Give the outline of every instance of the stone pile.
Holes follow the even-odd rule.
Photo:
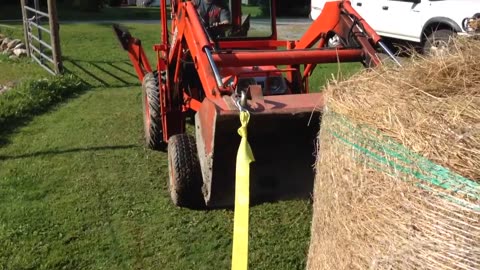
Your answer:
[[[0,84],[0,95],[5,92],[6,92],[14,87],[15,87],[15,85],[19,82],[17,81],[9,81],[7,82],[3,84],[4,85]]]
[[[0,34],[0,53],[4,55],[6,55],[11,59],[18,59],[18,58],[27,56],[27,52],[25,44],[19,39],[12,39],[2,34]]]
[[[10,89],[10,87],[2,85],[0,85],[0,94],[4,93],[5,92]]]

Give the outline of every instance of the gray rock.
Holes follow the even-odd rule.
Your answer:
[[[21,43],[21,40],[19,39],[15,39],[11,41],[7,44],[7,50],[13,50],[11,49],[15,48],[15,46]]]
[[[18,57],[26,56],[27,54],[27,50],[25,49],[14,49],[13,52],[14,55]]]
[[[1,53],[4,55],[5,55],[9,56],[13,54],[13,52],[9,50],[5,50]]]
[[[12,40],[7,37],[5,37],[4,39],[3,37],[2,43],[1,41],[0,45],[3,45],[6,41],[7,43],[11,41]]]
[[[6,49],[7,48],[7,44],[12,40],[10,38],[6,37],[2,42],[0,45],[0,50],[2,51]]]
[[[26,45],[24,43],[20,43],[18,44],[13,48],[16,49],[26,49]]]

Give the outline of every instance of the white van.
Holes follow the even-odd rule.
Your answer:
[[[372,27],[380,36],[395,39],[413,42],[420,44],[426,54],[439,46],[444,46],[450,37],[455,34],[467,34],[468,27],[467,22],[468,18],[476,17],[480,17],[480,0],[351,0],[352,6]],[[319,16],[323,7],[325,2],[336,1],[340,0],[311,0],[311,7],[310,18],[314,20]]]

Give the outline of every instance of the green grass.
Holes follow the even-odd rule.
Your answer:
[[[34,80],[30,79],[22,82],[15,86],[10,90],[0,95],[0,126],[6,127],[13,125],[19,121],[30,118],[47,110],[52,104],[56,104],[85,89],[87,87],[76,77],[69,75],[46,79]]]
[[[309,81],[310,91],[314,92],[318,92],[323,90],[325,84],[333,80],[343,80],[349,77],[360,70],[364,67],[359,63],[344,63],[340,64],[334,63],[329,64],[322,64],[317,66],[314,71]]]
[[[159,7],[151,7],[143,8],[134,6],[122,7],[106,7],[98,11],[82,11],[62,5],[58,5],[58,17],[60,21],[77,20],[83,21],[84,20],[158,20],[160,16],[160,11]],[[22,17],[20,5],[1,5],[0,12],[0,20],[21,20]],[[41,10],[46,11],[46,8]]]
[[[4,85],[7,84],[14,84],[19,82],[25,79],[38,79],[46,77],[50,77],[40,66],[36,65],[32,65],[31,61],[25,58],[17,60],[13,60],[9,59],[6,55],[0,54],[0,84]],[[13,24],[9,25],[0,25],[0,33],[7,35],[9,37],[21,39],[23,40],[23,33],[21,27],[17,24]]]
[[[97,12],[78,11],[74,9],[70,9],[66,8],[62,9],[58,16],[61,21],[74,20],[159,20],[160,16],[160,7],[130,7],[106,7]]]
[[[93,90],[52,112],[37,118],[11,138],[11,143],[0,150],[0,217],[2,221],[0,225],[0,265],[7,269],[66,269],[228,269],[231,249],[232,211],[217,211],[201,212],[175,208],[171,205],[166,188],[166,157],[164,153],[150,151],[142,148],[141,133],[140,96],[138,89],[120,88],[104,88]],[[256,269],[303,269],[309,234],[310,206],[303,200],[262,205],[252,208],[251,265]]]
[[[20,124],[12,132],[2,135],[5,143],[0,149],[0,269],[226,269],[230,267],[233,221],[233,212],[228,210],[195,211],[176,208],[171,204],[167,189],[167,162],[165,153],[144,149],[142,137],[141,96],[139,83],[125,53],[118,44],[108,24],[61,25],[62,48],[66,69],[90,86],[89,90],[65,103],[61,103],[29,122]],[[307,199],[261,204],[251,208],[249,261],[251,269],[304,269],[310,236],[311,206]],[[37,66],[25,61],[17,62],[0,62],[0,68],[20,69],[7,76],[0,73],[0,80],[10,80],[17,75],[24,79],[43,75]],[[150,59],[154,59],[151,47],[159,38],[158,25],[131,24],[130,29],[135,36],[141,37]],[[334,72],[334,65],[317,74],[312,85],[319,88],[324,79],[323,73]],[[21,35],[21,29],[15,24],[11,34]]]
[[[26,59],[12,60],[8,59],[5,55],[0,55],[0,84],[4,85],[7,84],[15,84],[25,79],[39,79],[45,77],[51,77],[41,67],[37,65],[33,65],[30,60]]]
[[[60,21],[66,21],[73,20],[77,21],[94,20],[159,20],[160,16],[160,7],[138,7],[134,6],[122,7],[106,7],[98,11],[81,11],[62,5],[58,5],[58,17]],[[1,5],[0,12],[0,20],[21,20],[22,17],[20,5]],[[247,6],[245,5],[241,7],[244,14],[251,14],[251,17],[262,17],[261,11],[258,6]]]

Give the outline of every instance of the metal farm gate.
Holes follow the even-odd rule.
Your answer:
[[[38,63],[51,74],[56,75],[63,72],[62,59],[61,54],[59,34],[59,28],[56,5],[56,0],[47,0],[46,12],[41,11],[41,5],[40,0],[21,0],[21,4],[23,20],[24,36],[28,56],[30,57]]]

